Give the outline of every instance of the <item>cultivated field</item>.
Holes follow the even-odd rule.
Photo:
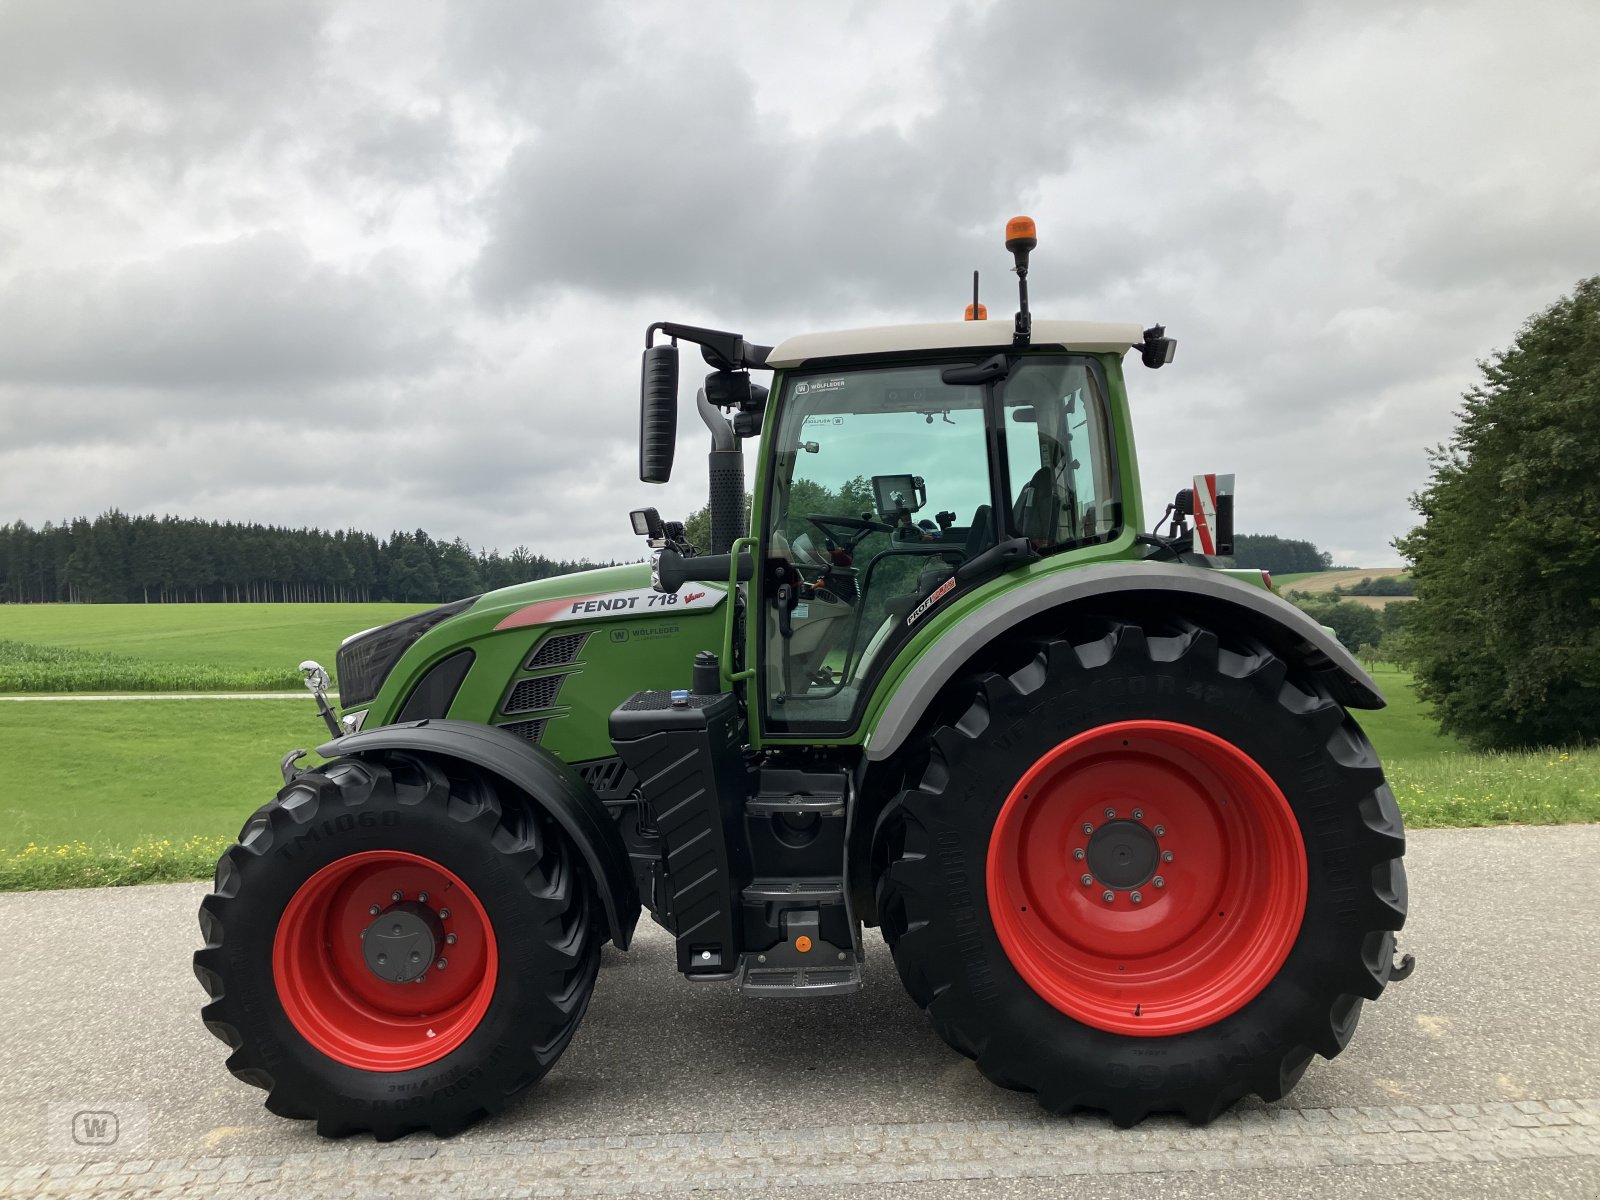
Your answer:
[[[279,787],[278,761],[288,749],[317,746],[326,736],[309,698],[276,700],[182,699],[87,701],[49,698],[0,702],[0,739],[10,766],[0,785],[0,890],[204,877],[248,814]],[[1403,671],[1382,665],[1375,671],[1390,707],[1355,716],[1374,741],[1411,827],[1600,820],[1600,749],[1497,755],[1474,754],[1436,731]],[[248,671],[314,656],[332,666],[332,651],[346,634],[415,609],[409,606],[175,606],[0,609],[0,632],[22,624],[31,643],[80,637],[90,653],[152,654],[151,662],[172,662],[190,645],[201,658],[175,664],[184,670]],[[195,636],[185,642],[186,618]]]
[[[1356,568],[1304,573],[1293,573],[1274,576],[1274,586],[1312,593],[1329,593],[1336,587],[1348,588],[1366,579],[1379,579],[1395,577],[1406,574],[1408,569],[1403,567],[1378,567],[1374,568]],[[1380,597],[1386,599],[1399,597]]]
[[[0,693],[34,691],[245,691],[274,690],[298,687],[297,664],[307,658],[318,659],[333,673],[338,644],[349,635],[423,609],[427,604],[133,604],[125,605],[0,605]],[[71,657],[57,671],[38,670],[36,663],[64,651]]]

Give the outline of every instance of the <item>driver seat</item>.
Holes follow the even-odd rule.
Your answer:
[[[992,507],[982,504],[975,512],[971,528],[961,552],[946,551],[919,574],[916,585],[911,592],[887,600],[884,605],[885,613],[901,622],[938,587],[951,577],[954,569],[961,563],[969,560],[989,547],[993,540],[992,521]]]

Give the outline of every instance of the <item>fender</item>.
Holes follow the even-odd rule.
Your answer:
[[[339,738],[319,747],[317,753],[328,759],[389,750],[412,750],[471,763],[527,793],[574,841],[593,875],[605,912],[609,934],[619,949],[627,949],[640,915],[640,900],[626,850],[618,830],[594,792],[572,768],[555,756],[512,735],[475,722],[443,719],[427,719],[409,723],[389,725]]]
[[[1256,632],[1281,656],[1314,672],[1336,700],[1350,708],[1376,709],[1386,705],[1380,689],[1350,653],[1330,633],[1295,606],[1275,594],[1245,584],[1213,570],[1188,565],[1125,561],[1093,564],[1038,576],[997,596],[952,624],[909,668],[881,708],[868,744],[867,758],[873,762],[889,758],[903,745],[936,695],[982,648],[1020,623],[1052,609],[1110,598],[1124,602],[1135,594],[1166,596],[1174,609],[1188,609],[1198,616],[1237,613],[1246,628]]]

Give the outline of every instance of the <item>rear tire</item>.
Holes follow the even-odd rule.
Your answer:
[[[266,1108],[280,1116],[313,1120],[324,1137],[369,1131],[382,1141],[422,1128],[446,1136],[499,1109],[553,1067],[585,1013],[598,967],[600,940],[593,891],[576,852],[553,822],[529,805],[504,803],[490,778],[422,756],[396,754],[379,759],[341,759],[302,775],[253,815],[218,864],[214,889],[199,909],[205,946],[194,955],[195,971],[211,1000],[201,1011],[207,1027],[233,1050],[227,1064],[237,1078],[267,1091]]]
[[[976,676],[950,710],[957,718],[929,730],[926,764],[885,812],[878,829],[879,917],[903,982],[943,1038],[1001,1087],[1033,1091],[1048,1110],[1103,1109],[1121,1126],[1163,1110],[1207,1122],[1248,1092],[1273,1101],[1293,1088],[1315,1052],[1331,1058],[1349,1043],[1364,999],[1377,999],[1390,977],[1396,931],[1407,913],[1401,819],[1372,747],[1343,709],[1260,644],[1241,641],[1223,647],[1214,632],[1186,622],[1142,625],[1108,621],[1076,635],[1010,647],[1013,673]]]

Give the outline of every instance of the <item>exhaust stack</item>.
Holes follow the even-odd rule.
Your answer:
[[[744,462],[741,444],[730,423],[708,399],[704,389],[700,389],[696,396],[697,410],[712,435],[712,447],[708,459],[709,492],[708,497],[711,521],[711,545],[707,552],[716,555],[729,553],[734,541],[744,534]]]

